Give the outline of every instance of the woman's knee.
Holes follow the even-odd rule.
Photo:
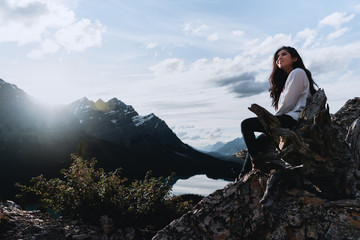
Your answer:
[[[241,125],[241,129],[242,131],[246,130],[253,129],[254,124],[255,124],[255,126],[258,121],[258,119],[256,118],[248,118],[242,121],[240,127]]]
[[[245,129],[248,128],[249,124],[250,126],[250,119],[249,118],[244,120],[243,120],[240,125],[241,129]]]

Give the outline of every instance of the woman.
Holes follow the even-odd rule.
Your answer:
[[[293,128],[297,122],[300,113],[306,105],[306,100],[308,96],[314,94],[316,91],[314,87],[315,84],[312,78],[310,71],[306,69],[302,60],[296,49],[288,46],[283,46],[275,52],[273,59],[273,69],[269,79],[270,83],[270,96],[272,100],[272,105],[276,111],[275,115],[279,120],[282,128]],[[264,132],[265,130],[257,117],[245,119],[241,124],[241,129],[243,137],[248,149],[248,154],[246,158],[241,172],[239,178],[251,170],[251,161],[254,163],[259,155],[261,147],[269,140],[263,133],[256,139],[254,132]]]

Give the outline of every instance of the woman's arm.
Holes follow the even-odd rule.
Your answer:
[[[300,97],[308,87],[309,83],[308,79],[304,70],[297,68],[292,71],[289,75],[287,80],[286,81],[283,92],[281,93],[279,101],[279,107],[275,115],[282,115],[286,114],[292,110],[296,107]]]

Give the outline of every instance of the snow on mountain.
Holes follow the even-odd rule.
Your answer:
[[[140,116],[131,105],[127,105],[118,99],[114,98],[106,102],[100,99],[95,102],[85,97],[60,108],[45,108],[41,106],[22,90],[0,79],[0,169],[3,177],[0,183],[0,197],[14,194],[14,182],[26,183],[30,178],[44,173],[48,177],[58,176],[60,170],[70,164],[70,154],[78,151],[80,146],[85,146],[84,153],[88,159],[96,157],[100,167],[110,170],[122,167],[124,176],[135,178],[142,178],[148,170],[152,170],[155,176],[166,176],[173,172],[183,176],[191,176],[195,174],[206,174],[211,177],[231,179],[238,175],[240,165],[218,159],[197,151],[181,141],[167,125],[164,121],[152,113],[145,116]]]
[[[115,98],[112,99],[107,102],[104,102],[100,99],[95,102],[91,101],[85,97],[81,99],[70,104],[70,109],[73,114],[78,117],[82,124],[87,121],[96,119],[103,121],[109,121],[116,125],[123,124],[125,120],[129,123],[133,123],[134,126],[138,127],[145,124],[156,116],[152,113],[148,115],[144,116],[140,116],[134,109],[131,105],[127,105]]]
[[[132,143],[131,139],[137,138],[148,133],[149,135],[152,129],[156,128],[161,124],[166,125],[162,120],[156,117],[153,113],[145,116],[140,116],[131,105],[127,105],[116,98],[114,98],[106,102],[100,99],[95,102],[85,98],[83,98],[70,104],[69,109],[81,124],[82,128],[88,133],[102,139],[115,143],[122,143],[128,145]]]
[[[133,123],[138,127],[145,124],[152,119],[155,115],[153,114],[148,114],[150,115],[142,116],[138,116],[140,115],[132,117]],[[156,126],[157,128],[157,125]]]

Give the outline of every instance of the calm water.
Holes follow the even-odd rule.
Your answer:
[[[174,184],[172,189],[174,190],[171,192],[175,195],[188,194],[195,194],[199,195],[206,196],[215,191],[216,190],[224,188],[228,183],[231,183],[229,181],[221,180],[216,180],[208,178],[206,175],[196,175],[186,179],[180,179]]]

